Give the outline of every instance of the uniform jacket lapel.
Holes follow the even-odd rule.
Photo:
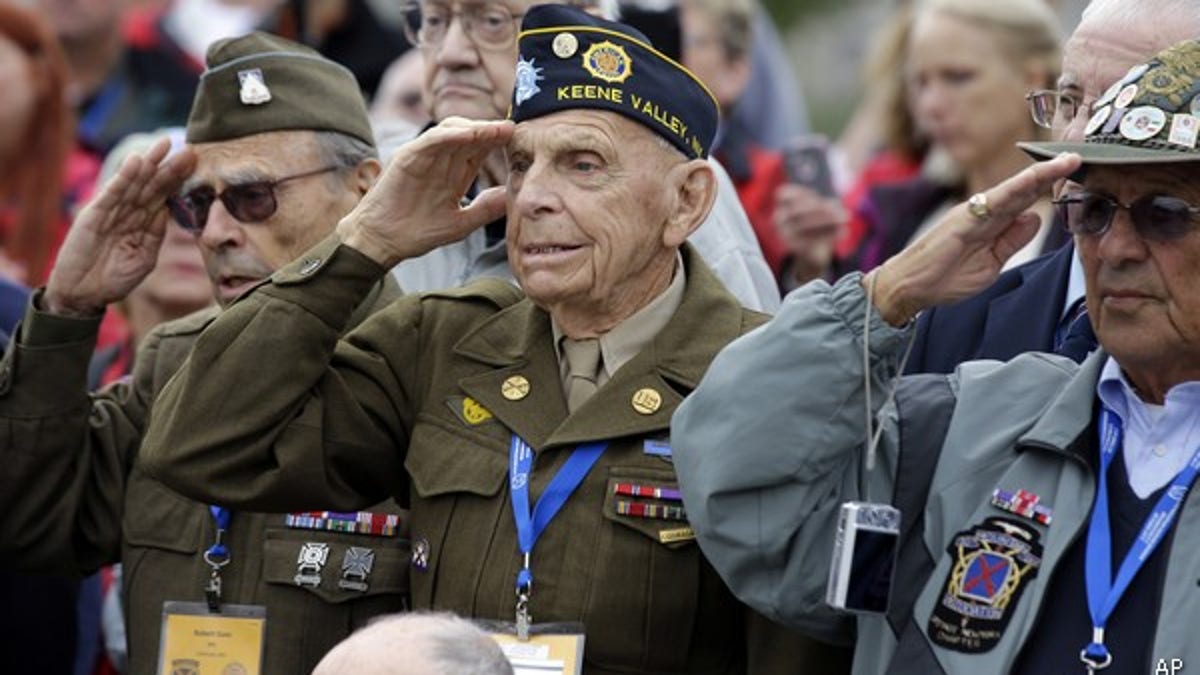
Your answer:
[[[459,383],[465,392],[489,410],[496,418],[539,451],[556,446],[573,446],[583,442],[665,432],[676,407],[700,380],[716,353],[745,330],[746,313],[689,245],[684,247],[683,254],[687,283],[682,304],[665,329],[645,349],[624,366],[582,407],[568,417],[548,314],[525,299],[494,315],[456,344],[455,353],[491,366],[488,371],[463,378]],[[648,415],[638,412],[633,405],[633,396],[642,389],[653,389],[661,398],[661,405]],[[520,400],[508,400],[502,393],[505,380],[520,375],[529,381],[529,393]]]

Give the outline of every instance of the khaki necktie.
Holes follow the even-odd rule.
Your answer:
[[[601,359],[601,352],[598,338],[575,340],[567,338],[562,343],[563,353],[568,365],[567,392],[568,411],[573,412],[597,391],[597,381]]]

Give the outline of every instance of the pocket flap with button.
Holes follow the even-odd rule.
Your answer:
[[[656,499],[651,496],[630,496],[617,494],[617,486],[623,484],[678,490],[678,480],[673,470],[666,468],[612,467],[609,472],[603,511],[604,518],[635,531],[668,548],[681,548],[695,543],[695,535],[690,525],[682,515],[682,502],[672,499]],[[643,516],[622,514],[618,510],[618,503],[622,501],[654,505],[659,510],[652,515]]]
[[[411,549],[409,540],[398,537],[384,537],[323,531],[285,530],[268,530],[264,543],[263,577],[266,582],[297,587],[313,593],[329,603],[341,603],[363,597],[384,594],[407,594],[409,590],[409,565]],[[297,582],[300,555],[305,545],[323,545],[327,548],[323,563],[313,576],[319,578],[318,585],[302,585]]]
[[[405,467],[418,494],[424,498],[462,492],[485,496],[497,495],[508,474],[508,459],[505,453],[484,447],[466,430],[451,431],[441,426],[437,419],[415,425]]]
[[[210,530],[211,515],[205,505],[182,497],[135,467],[131,473],[126,486],[127,502],[123,518],[124,539],[130,546],[155,548],[185,554],[196,554],[201,548],[203,539]]]

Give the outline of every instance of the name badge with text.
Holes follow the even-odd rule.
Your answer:
[[[206,603],[177,602],[167,601],[164,606],[157,675],[261,675],[266,619],[266,608],[261,606],[224,604],[216,614],[210,611]]]

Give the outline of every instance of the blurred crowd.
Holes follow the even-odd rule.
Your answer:
[[[71,562],[38,561],[18,544],[0,554],[0,672],[90,675],[157,672],[158,619],[122,586],[133,565],[151,566],[163,550],[207,559],[207,503],[181,498],[156,482],[135,505],[150,514],[131,522],[125,500],[148,481],[134,462],[153,401],[139,400],[145,391],[159,392],[175,370],[155,374],[149,389],[125,389],[150,335],[162,324],[199,314],[188,340],[237,298],[322,240],[384,173],[389,161],[447,119],[498,120],[518,115],[523,91],[538,91],[543,73],[523,60],[514,74],[515,24],[534,3],[527,0],[472,2],[336,0],[0,0],[0,340],[15,338],[21,320],[58,296],[45,290],[77,216],[108,185],[142,181],[148,192],[167,180],[130,157],[192,163],[203,171],[239,155],[278,157],[289,170],[266,176],[245,176],[221,190],[181,180],[153,270],[137,276],[135,285],[98,303],[103,313],[81,386],[100,395],[114,391],[143,408],[134,422],[94,408],[88,434],[125,435],[115,454],[125,467],[80,470],[49,492],[95,480],[118,492],[113,510],[83,501],[79,521],[113,521],[113,543],[97,554],[76,539],[62,545],[80,556]],[[572,3],[641,30],[662,57],[684,65],[720,109],[711,147],[700,156],[715,173],[714,206],[688,240],[742,306],[773,315],[787,294],[812,282],[875,270],[961,210],[957,206],[1038,162],[1016,144],[1067,139],[1082,97],[1070,91],[1070,33],[1050,0],[892,0],[887,25],[873,26],[861,67],[863,96],[836,137],[813,130],[783,32],[756,0],[602,0]],[[343,625],[297,639],[292,667],[320,673],[500,673],[509,664],[476,627],[447,614],[406,614],[370,620],[429,603],[410,602],[407,575],[428,566],[429,542],[403,530],[404,547],[335,542],[344,584],[400,559],[392,587],[376,571],[369,596],[337,618]],[[369,127],[349,122],[225,130],[236,115],[197,123],[206,77],[222,62],[256,58],[295,42],[349,71],[361,94]],[[441,292],[479,278],[537,279],[508,258],[504,220],[500,216],[456,241],[401,261],[364,309],[406,293]],[[1064,272],[1049,342],[986,354],[981,339],[957,352],[931,346],[938,337],[961,333],[947,315],[923,314],[907,371],[951,372],[961,360],[984,356],[1006,358],[1026,349],[1058,350],[1081,310],[1082,281],[1068,283]],[[1071,265],[1070,235],[1051,185],[1040,185],[1027,210],[1039,215],[1037,228],[1002,264],[1005,272],[1054,255]],[[291,189],[314,195],[322,172],[336,172],[327,206],[315,197],[295,223],[335,213],[310,231],[226,233],[224,217],[255,224],[271,219]],[[271,569],[270,547],[288,545],[263,526],[263,575],[276,584],[304,586],[305,555],[320,556],[318,539],[290,542],[279,569]],[[464,186],[467,196],[485,203],[493,187],[513,185],[525,167],[499,151],[481,154]],[[803,647],[810,671],[779,669],[781,654],[767,650],[746,672],[849,672],[849,650],[816,641]],[[405,523],[408,505],[382,491],[357,496],[383,503],[359,513],[368,523],[397,513]],[[455,466],[426,466],[433,484],[483,500],[500,489],[433,479]],[[318,80],[305,90],[302,108],[342,99],[337,86]],[[243,54],[220,52],[229,39],[261,35],[285,39]],[[461,420],[492,417],[473,398],[446,400]],[[243,598],[270,607],[274,597],[241,579]],[[383,656],[397,652],[428,656],[402,671]],[[174,501],[199,508],[202,515],[158,522],[152,513],[185,513]],[[331,606],[348,601],[323,589],[312,602]],[[12,355],[0,371],[0,397],[8,392]],[[201,543],[158,535],[187,527]],[[252,75],[241,83],[242,104],[255,93]],[[1124,69],[1172,42],[1131,56]],[[340,133],[310,141],[295,133]],[[191,154],[199,144],[229,149]]]

